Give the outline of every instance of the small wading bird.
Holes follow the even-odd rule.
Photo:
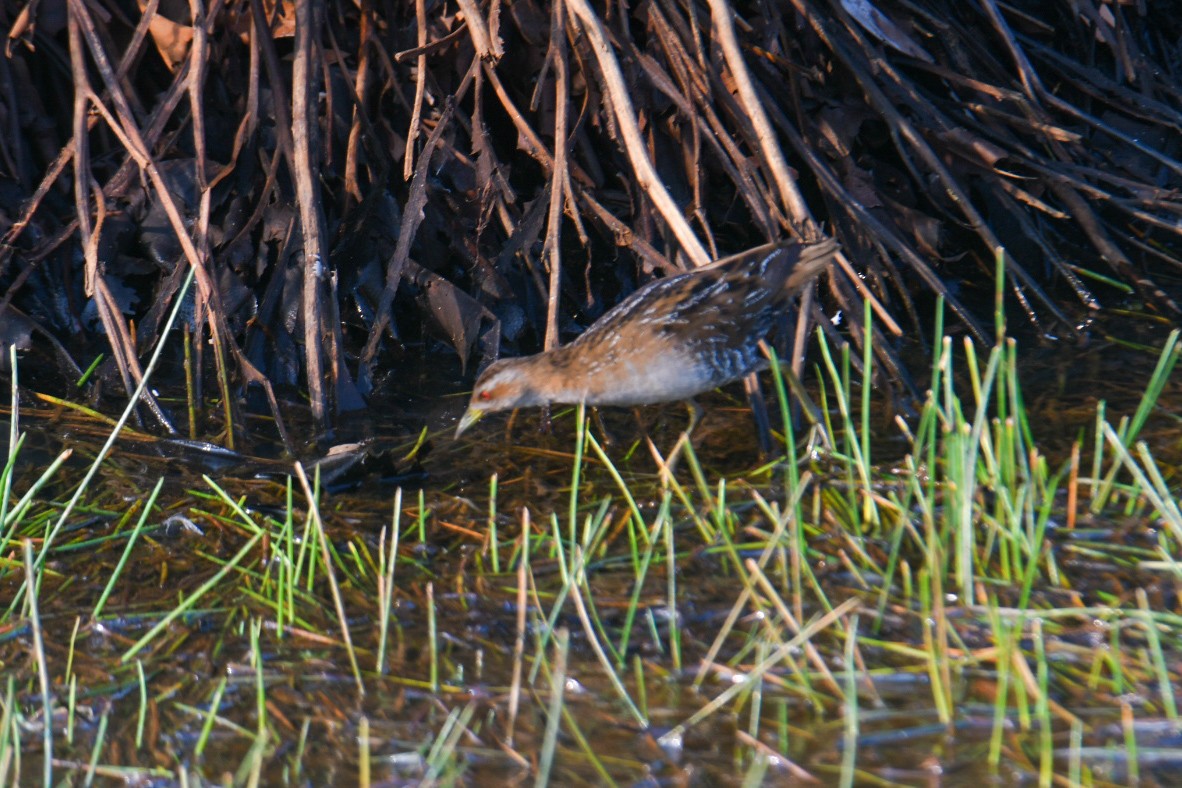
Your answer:
[[[610,310],[573,342],[540,354],[494,361],[480,376],[455,434],[459,436],[489,412],[553,403],[628,406],[683,400],[740,379],[768,364],[758,345],[767,336],[787,303],[830,264],[839,247],[834,240],[813,244],[783,243],[763,246],[684,273],[652,281]]]

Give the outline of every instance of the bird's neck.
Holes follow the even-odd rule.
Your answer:
[[[549,351],[520,359],[521,370],[528,378],[539,402],[576,403],[586,398],[584,375],[578,374],[578,369],[573,365],[578,363],[571,353],[569,346],[561,346]]]

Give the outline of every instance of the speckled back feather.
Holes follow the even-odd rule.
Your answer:
[[[481,373],[457,435],[486,412],[549,403],[585,403],[595,405],[634,405],[685,399],[745,376],[764,364],[758,345],[771,331],[785,304],[830,263],[839,246],[833,240],[805,246],[794,243],[766,245],[691,271],[654,281],[636,292],[608,312],[572,343],[537,355],[496,361]]]
[[[637,345],[637,334],[655,334],[669,346],[693,349],[700,365],[711,369],[715,387],[740,378],[759,368],[764,360],[757,343],[768,336],[787,302],[830,263],[839,246],[831,240],[806,247],[795,243],[769,245],[723,259],[706,266],[651,282],[614,307],[568,346],[568,357],[606,356],[610,358]]]

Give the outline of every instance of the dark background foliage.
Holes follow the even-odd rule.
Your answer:
[[[1118,302],[1173,321],[1179,221],[1182,13],[1178,3],[1015,2],[741,3],[652,0],[630,4],[508,2],[210,3],[45,0],[2,7],[9,48],[0,65],[0,344],[28,349],[71,378],[103,351],[92,392],[133,390],[189,271],[197,273],[181,316],[191,338],[193,391],[238,404],[242,391],[264,392],[277,417],[280,399],[305,391],[319,426],[377,399],[415,358],[459,359],[468,371],[494,354],[534,352],[570,338],[644,280],[771,240],[828,233],[841,239],[846,258],[805,302],[803,315],[839,332],[824,316],[840,310],[851,337],[860,337],[863,299],[872,298],[884,370],[905,380],[892,340],[921,332],[934,294],[942,295],[967,331],[985,339],[993,300],[996,247],[1006,247],[1009,300],[1038,332],[1061,337],[1084,331],[1098,308]],[[173,418],[145,395],[145,412],[171,431]],[[728,51],[720,15],[729,19],[737,47]]]

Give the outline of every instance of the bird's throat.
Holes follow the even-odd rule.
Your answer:
[[[520,372],[524,378],[530,381],[530,398],[535,404],[550,403],[576,404],[585,400],[589,393],[587,389],[588,378],[587,371],[579,367],[579,361],[570,351],[567,345],[546,352],[521,359]]]

